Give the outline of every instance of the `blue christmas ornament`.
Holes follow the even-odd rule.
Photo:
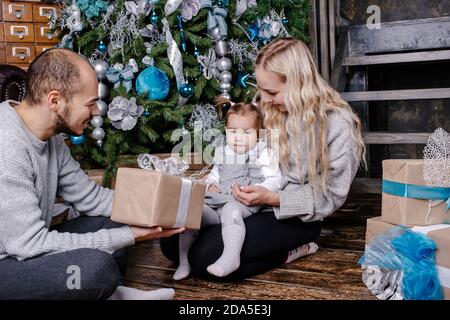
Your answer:
[[[287,26],[289,22],[290,21],[286,18],[282,19],[282,24],[285,26]]]
[[[147,117],[151,114],[150,113],[146,108],[144,112],[143,111],[143,116]]]
[[[220,7],[228,7],[229,4],[229,0],[219,0],[214,2]]]
[[[152,10],[152,14],[150,19],[152,24],[156,25],[159,21],[159,19],[158,14],[157,16],[155,10]]]
[[[71,135],[70,140],[71,138],[71,143],[75,145],[80,145],[85,141],[85,137],[82,133],[82,135],[78,136]]]
[[[194,50],[193,55],[197,58],[200,54],[200,52],[195,43],[195,40],[194,42]]]
[[[195,92],[194,90],[194,86],[192,84],[186,83],[182,85],[181,85],[179,89],[179,92],[181,96],[185,98],[189,98],[193,96]]]
[[[142,71],[139,75],[136,80],[136,89],[139,95],[146,94],[149,100],[164,100],[167,96],[170,90],[170,83],[167,74],[161,70],[155,67],[148,67]]]
[[[180,32],[181,44],[182,50],[185,54],[187,50],[186,36],[182,25],[182,16],[180,15],[177,16],[178,20],[178,25]]]
[[[259,28],[256,24],[249,25],[251,26],[247,28],[247,30],[249,34],[251,41],[253,41],[258,38],[260,29]]]
[[[105,53],[107,49],[106,43],[105,45],[103,42],[104,41],[101,41],[98,46],[97,48],[100,52]]]
[[[247,88],[247,82],[251,75],[247,73],[239,73],[237,77],[237,83],[243,88]]]

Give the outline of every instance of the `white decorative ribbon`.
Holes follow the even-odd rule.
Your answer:
[[[185,83],[183,72],[183,65],[182,56],[180,51],[171,33],[169,24],[166,18],[162,19],[163,27],[163,31],[166,37],[166,42],[168,46],[167,50],[167,54],[170,63],[174,71],[178,88]],[[183,105],[187,102],[188,98],[184,98],[180,95],[178,104]]]
[[[450,288],[450,269],[442,266],[437,265],[438,272],[438,276],[440,281],[441,286],[448,288]]]
[[[184,0],[168,0],[165,5],[165,16],[169,16],[170,15],[177,10],[183,1]]]
[[[257,6],[257,4],[256,0],[237,0],[236,11],[236,17],[238,18],[250,8],[256,6]]]
[[[411,230],[415,232],[424,234],[426,237],[431,232],[447,228],[450,228],[450,225],[448,224],[436,224],[438,225],[420,226],[416,226],[411,228]]]
[[[188,179],[184,178],[182,178],[182,184],[180,192],[179,203],[177,217],[176,221],[174,225],[175,228],[185,226],[187,217],[187,214],[190,202],[190,198],[192,187],[192,181]]]
[[[126,1],[125,0],[124,5],[128,13],[130,13],[137,17],[142,14],[146,15],[145,16],[149,15],[152,9],[152,2],[145,0],[135,0],[133,1]]]
[[[168,158],[163,160],[156,155],[144,154],[140,154],[137,159],[138,166],[145,170],[153,170],[167,173],[170,175],[176,175],[178,176],[183,174],[189,167],[189,165],[186,160],[182,159],[179,160],[173,157]]]

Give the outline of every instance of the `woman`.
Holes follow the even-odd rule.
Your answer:
[[[288,182],[282,191],[273,192],[261,186],[234,187],[233,192],[236,199],[247,206],[263,205],[265,209],[245,220],[247,232],[241,255],[241,267],[227,277],[220,279],[231,280],[238,280],[267,271],[316,250],[305,245],[317,239],[320,235],[321,221],[334,212],[344,203],[361,160],[366,155],[361,133],[361,123],[350,107],[331,86],[322,79],[318,72],[309,49],[299,40],[291,38],[275,40],[260,51],[255,64],[258,104],[264,115],[264,126],[279,137],[276,143],[270,144],[278,153],[280,165],[284,178]],[[205,278],[218,279],[207,272],[206,268],[219,257],[223,249],[220,225],[203,230],[191,248],[188,257],[194,275]],[[178,236],[161,240],[161,246],[164,254],[174,261],[178,260]]]

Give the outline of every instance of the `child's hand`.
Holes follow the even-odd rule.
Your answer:
[[[213,184],[209,186],[207,191],[209,192],[220,193],[220,188],[217,186]]]

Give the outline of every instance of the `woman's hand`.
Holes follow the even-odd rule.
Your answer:
[[[278,207],[280,203],[279,193],[271,191],[264,187],[255,185],[251,186],[240,186],[236,184],[232,184],[232,189],[234,197],[240,202],[248,206],[261,205],[268,205]]]
[[[163,229],[162,227],[142,227],[130,226],[132,232],[136,242],[141,241],[157,239],[164,237],[169,237],[175,234],[183,232],[185,229],[184,227],[180,228],[167,228]]]

